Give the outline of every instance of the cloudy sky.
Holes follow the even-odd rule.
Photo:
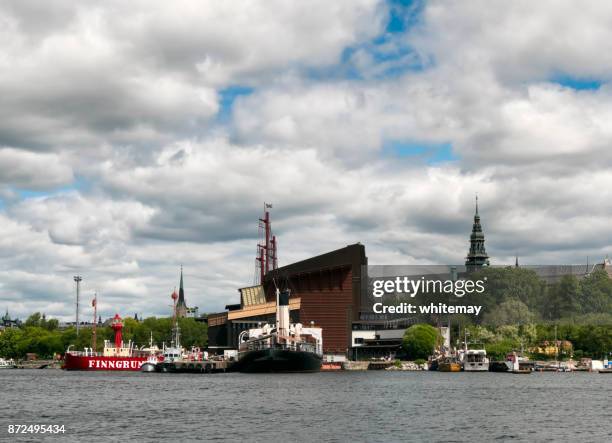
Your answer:
[[[237,300],[236,288],[253,283],[259,217],[264,201],[273,202],[273,227],[278,237],[280,265],[358,242],[364,243],[371,264],[461,263],[466,254],[476,191],[479,196],[487,249],[494,264],[511,263],[516,253],[524,264],[581,263],[602,259],[612,248],[612,6],[602,2],[545,1],[395,2],[367,0],[289,2],[285,1],[61,1],[11,0],[0,3],[0,309],[23,317],[36,310],[68,320],[74,313],[74,274],[82,273],[84,299],[99,291],[102,314],[168,314],[171,290],[178,285],[179,264],[184,263],[187,303],[211,312]]]

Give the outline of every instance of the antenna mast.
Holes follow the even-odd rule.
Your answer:
[[[76,283],[76,332],[77,338],[79,335],[79,307],[80,287],[80,282],[82,281],[82,277],[79,275],[77,275],[73,277],[73,278]]]
[[[93,319],[92,330],[92,348],[93,352],[96,352],[97,346],[97,333],[96,329],[97,325],[97,293],[95,293],[92,301],[92,305],[94,309]]]

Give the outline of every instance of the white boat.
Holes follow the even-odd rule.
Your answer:
[[[155,355],[151,355],[147,360],[146,362],[142,364],[141,369],[140,367],[141,372],[156,372],[157,365],[158,361],[158,357]]]
[[[0,358],[0,369],[11,369],[16,368],[16,366],[14,360],[11,359],[7,360]]]
[[[463,360],[463,370],[468,372],[472,372],[489,371],[489,360],[486,353],[486,350],[482,349],[468,349],[464,351]]]

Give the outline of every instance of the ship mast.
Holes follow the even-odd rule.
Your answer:
[[[178,295],[175,289],[171,296],[173,303],[173,317],[172,324],[173,322],[172,337],[172,341],[171,346],[176,348],[180,347],[180,331],[178,323],[177,314],[177,303]]]
[[[81,280],[82,282],[82,277],[79,275],[72,277],[76,284],[76,332],[77,338],[79,335],[80,326],[79,323],[79,312],[80,284]]]
[[[260,235],[260,242],[257,246],[256,266],[259,271],[255,278],[255,283],[263,284],[265,276],[270,270],[277,269],[278,266],[277,251],[278,246],[276,236],[272,233],[269,208],[270,210],[272,208],[272,204],[264,203],[264,217],[259,219]]]
[[[92,348],[93,352],[96,352],[97,346],[97,332],[96,328],[97,324],[97,293],[95,293],[92,301],[92,305],[94,309],[93,317],[92,332]]]

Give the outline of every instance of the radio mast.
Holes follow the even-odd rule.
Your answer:
[[[79,332],[79,307],[80,285],[81,280],[82,282],[82,277],[79,275],[77,275],[73,277],[73,278],[76,283],[76,334],[78,338]]]

